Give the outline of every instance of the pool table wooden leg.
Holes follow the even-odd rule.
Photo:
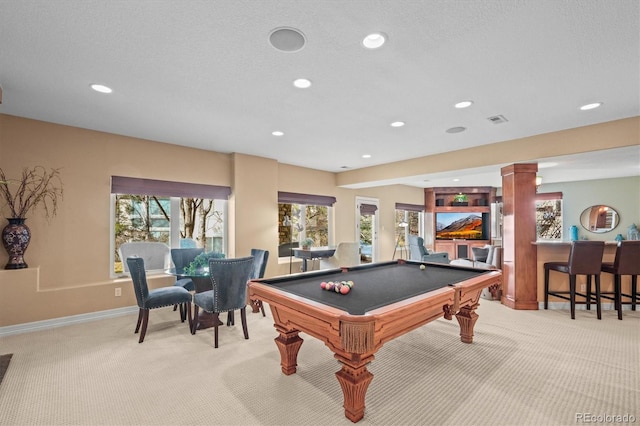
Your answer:
[[[460,308],[460,311],[456,315],[460,328],[461,341],[465,343],[473,343],[473,332],[475,324],[478,318],[478,316],[475,311],[480,304],[476,303],[472,305],[466,305]]]
[[[279,336],[274,340],[280,352],[281,358],[281,366],[282,372],[286,375],[290,375],[296,373],[297,361],[297,356],[300,348],[303,342],[303,339],[299,337],[299,331],[295,330],[279,330]]]
[[[367,370],[367,364],[374,358],[371,356],[363,359],[353,360],[346,360],[342,357],[336,354],[335,356],[340,362],[342,366],[341,370],[335,373],[343,391],[345,416],[354,423],[357,422],[363,418],[365,409],[365,396],[369,385],[373,378],[373,374]]]

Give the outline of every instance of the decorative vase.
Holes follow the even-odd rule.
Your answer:
[[[9,255],[9,260],[4,269],[21,269],[29,267],[24,260],[24,254],[29,244],[31,235],[30,230],[24,223],[26,219],[24,218],[7,218],[9,225],[5,226],[2,232],[2,239],[3,245]]]
[[[577,226],[573,225],[570,228],[570,237],[571,241],[577,241],[578,239],[578,230]]]

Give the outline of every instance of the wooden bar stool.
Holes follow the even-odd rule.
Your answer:
[[[591,277],[595,276],[595,299],[597,307],[597,318],[601,320],[600,283],[600,277],[604,247],[604,241],[572,241],[568,262],[548,262],[544,264],[545,280],[544,309],[548,309],[548,299],[549,295],[570,301],[571,311],[571,319],[575,319],[575,305],[576,295],[585,297],[588,310],[593,299],[591,292]],[[551,270],[568,274],[569,276],[569,291],[549,291],[549,276]],[[587,275],[587,293],[583,294],[576,291],[576,275]]]
[[[637,279],[640,274],[640,241],[620,241],[617,246],[614,263],[603,263],[601,268],[602,272],[614,274],[614,295],[613,300],[618,313],[618,319],[622,321],[622,296],[630,298],[631,309],[635,311],[638,299],[637,286]],[[631,288],[630,294],[626,294],[622,293],[621,284],[621,277],[624,275],[631,275]],[[612,300],[612,298],[603,294],[602,297]]]

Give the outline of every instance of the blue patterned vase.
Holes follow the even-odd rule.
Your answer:
[[[9,224],[2,230],[2,239],[3,245],[9,255],[9,260],[4,269],[22,269],[28,267],[24,260],[24,254],[29,244],[31,235],[29,229],[24,223],[26,219],[24,218],[8,218]]]

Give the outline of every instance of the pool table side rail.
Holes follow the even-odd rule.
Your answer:
[[[304,298],[261,283],[252,282],[249,287],[251,297],[262,300],[270,306],[276,327],[286,331],[298,330],[306,333],[322,341],[336,353],[357,353],[363,356],[373,354],[385,343],[444,315],[447,307],[453,306],[456,298],[456,290],[450,286],[412,297],[374,310],[361,315],[352,315],[345,311]]]

